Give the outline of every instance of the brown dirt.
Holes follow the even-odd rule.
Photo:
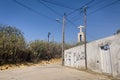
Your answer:
[[[37,63],[27,63],[29,62],[25,63],[13,64],[7,64],[0,66],[0,70],[5,70],[9,69],[18,68],[26,67],[38,65],[44,65],[49,64],[60,63],[61,61],[61,59],[52,59],[49,61],[44,61],[44,60]]]

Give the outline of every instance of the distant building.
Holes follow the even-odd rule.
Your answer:
[[[77,27],[81,30],[80,31],[78,34],[78,44],[80,42],[84,42],[85,38],[84,40],[84,34],[83,30],[84,26],[79,25],[81,26]]]

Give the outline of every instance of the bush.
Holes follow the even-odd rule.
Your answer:
[[[18,29],[16,27],[4,25],[0,25],[0,65],[4,64],[13,63],[30,62],[37,62],[41,60],[49,60],[53,58],[60,58],[61,56],[62,51],[61,48],[61,43],[51,42],[48,43],[47,41],[39,40],[32,41],[28,44],[26,44],[25,39],[22,32]],[[65,48],[70,48],[71,46],[72,45],[65,44]]]

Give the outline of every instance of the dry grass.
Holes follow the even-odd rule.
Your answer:
[[[41,65],[51,64],[60,63],[61,61],[61,59],[52,59],[48,61],[43,60],[37,63],[30,63],[26,62],[26,63],[12,64],[7,64],[0,66],[0,70],[5,70],[9,69],[20,68],[32,66]]]

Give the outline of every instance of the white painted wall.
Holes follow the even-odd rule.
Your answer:
[[[105,38],[101,39],[91,42],[87,43],[87,56],[88,68],[94,71],[102,73],[107,73],[114,76],[120,76],[120,33],[119,35],[115,35]],[[79,46],[75,47],[65,50],[64,56],[65,58],[65,66],[75,67],[76,68],[84,68],[85,66],[85,62],[84,49],[84,45]],[[105,50],[104,50],[100,47],[106,45],[104,44],[108,44],[109,45],[109,49]]]

